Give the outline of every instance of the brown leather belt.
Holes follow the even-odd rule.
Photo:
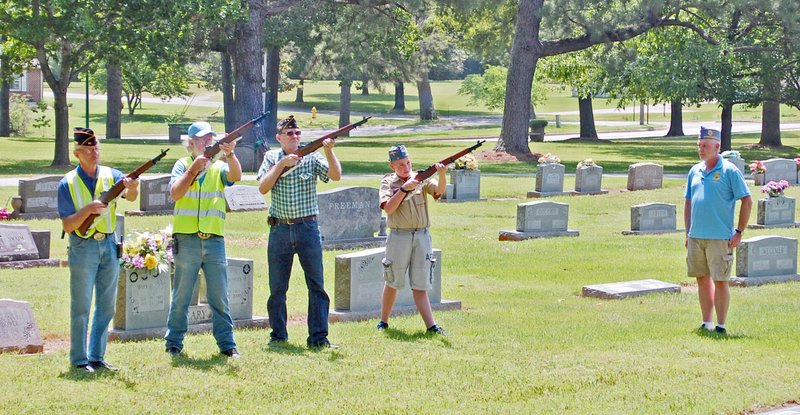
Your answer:
[[[288,219],[284,219],[272,217],[268,217],[268,223],[271,227],[277,224],[285,224],[292,225],[306,222],[315,221],[317,220],[317,215],[309,215],[309,216],[297,218]]]
[[[92,235],[87,237],[82,237],[76,233],[74,232],[72,233],[76,236],[77,236],[82,239],[93,239],[99,241],[105,240],[106,238],[111,236],[114,233],[105,234],[107,233],[96,232]]]

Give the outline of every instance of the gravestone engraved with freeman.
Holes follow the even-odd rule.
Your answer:
[[[57,190],[59,182],[64,176],[46,176],[41,178],[31,179],[20,179],[18,186],[19,196],[15,197],[12,203],[14,210],[11,215],[11,218],[31,219],[34,218],[57,218]]]
[[[766,170],[764,177],[765,182],[785,180],[790,184],[797,184],[798,180],[797,163],[792,159],[776,158],[763,161]]]
[[[654,202],[631,206],[631,231],[623,231],[623,234],[629,235],[633,234],[662,233],[677,232],[676,223],[676,206],[671,204]]]
[[[232,186],[229,186],[224,189],[225,198],[229,211],[235,212],[242,211],[252,211],[267,210],[268,207],[263,195],[260,192],[256,186],[242,185],[236,185]]]
[[[44,344],[34,317],[30,303],[22,301],[18,301],[10,299],[0,299],[0,353],[5,352],[38,353],[43,352]]]
[[[385,237],[375,237],[380,228],[381,214],[378,189],[367,187],[339,187],[334,189],[318,193],[319,214],[318,218],[320,231],[323,239],[323,247],[327,249],[338,249],[352,247],[382,246],[385,242]]]
[[[384,285],[384,267],[382,262],[385,256],[385,248],[381,247],[336,256],[335,273],[334,309],[330,316],[331,321],[357,320],[377,317],[380,313],[381,307],[381,298]],[[433,252],[435,260],[432,277],[432,290],[428,293],[432,309],[439,310],[460,309],[461,305],[460,301],[442,300],[442,251],[434,248]],[[393,315],[405,314],[409,312],[417,312],[408,280],[407,274],[405,288],[398,291],[397,298],[393,311]]]
[[[566,236],[579,236],[578,231],[568,229],[568,220],[569,204],[554,202],[544,200],[517,204],[517,223],[515,231],[500,231],[499,240],[504,241],[516,241],[534,238]]]
[[[630,191],[656,189],[662,188],[663,180],[663,166],[653,163],[643,162],[641,163],[636,163],[629,166],[627,185],[627,189]]]
[[[798,249],[797,239],[788,237],[764,235],[742,240],[736,251],[736,276],[730,279],[731,284],[735,285],[750,286],[776,282],[799,281],[800,277],[797,273]]]

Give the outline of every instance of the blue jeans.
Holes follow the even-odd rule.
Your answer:
[[[70,315],[71,319],[70,334],[70,361],[72,365],[84,365],[91,361],[103,361],[106,349],[109,324],[115,313],[117,287],[120,267],[114,238],[107,238],[101,241],[97,241],[91,238],[83,239],[71,233],[68,256],[70,272],[70,290],[71,298]],[[93,289],[95,294],[95,306],[87,354],[87,334]]]
[[[205,240],[200,238],[195,234],[174,234],[174,241],[176,252],[174,256],[175,272],[174,276],[171,301],[165,338],[167,348],[174,347],[182,351],[184,338],[188,327],[188,309],[199,274],[199,269],[203,270],[207,287],[207,300],[212,312],[212,333],[221,352],[236,347],[233,334],[233,323],[230,313],[227,291],[227,261],[223,237],[213,236]]]
[[[293,262],[294,254],[297,254],[305,274],[305,279],[308,290],[308,345],[316,346],[328,340],[328,316],[330,300],[324,289],[324,281],[321,238],[318,224],[315,220],[294,225],[278,224],[271,226],[269,235],[268,253],[270,295],[267,304],[270,324],[272,328],[271,339],[288,340],[288,334],[286,328],[287,319],[286,298]]]

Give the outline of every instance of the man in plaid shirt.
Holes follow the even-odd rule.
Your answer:
[[[281,150],[272,150],[266,153],[257,176],[260,193],[265,194],[271,191],[271,202],[268,221],[270,228],[268,244],[268,257],[270,294],[267,305],[270,324],[272,328],[270,345],[279,344],[288,341],[286,298],[294,257],[296,253],[304,272],[309,293],[307,345],[312,348],[323,348],[334,347],[328,339],[328,312],[330,300],[324,288],[321,238],[317,218],[319,212],[316,191],[317,179],[327,182],[331,180],[338,181],[341,177],[341,166],[333,151],[335,139],[328,139],[323,142],[324,155],[313,153],[302,158],[293,153],[299,148],[301,131],[292,115],[279,122],[276,137],[281,146]],[[286,169],[293,169],[284,174]]]

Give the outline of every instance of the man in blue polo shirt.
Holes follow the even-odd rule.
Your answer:
[[[701,162],[693,166],[689,171],[685,195],[684,219],[687,232],[686,242],[688,275],[697,279],[700,306],[702,314],[702,329],[727,334],[725,325],[730,299],[728,281],[733,261],[733,249],[739,245],[750,215],[752,204],[750,193],[742,174],[736,166],[719,156],[721,137],[720,131],[702,128],[697,142],[698,152]],[[736,228],[733,227],[736,199],[741,201],[740,212]],[[717,326],[713,325],[713,314],[716,310]]]

